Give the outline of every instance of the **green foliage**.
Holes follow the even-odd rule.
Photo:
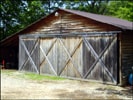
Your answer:
[[[104,14],[104,13],[106,9],[105,9],[107,5],[107,2],[108,4],[109,0],[103,0],[105,1],[99,0],[90,0],[92,1],[88,0],[72,0],[74,1],[68,0],[64,0],[66,4],[66,8],[71,9],[73,9],[83,11],[94,13],[100,14]]]
[[[12,75],[15,71],[16,73],[16,70],[3,70],[2,68],[1,73],[8,75]]]
[[[18,78],[28,79],[37,81],[50,80],[65,80],[67,79],[56,76],[40,75],[35,73],[27,72],[19,72],[16,70],[1,70],[1,73],[6,75],[13,76],[17,77]]]
[[[13,0],[14,1],[6,0],[2,0],[1,3],[0,9],[1,13],[0,22],[1,23],[0,26],[1,37],[0,38],[4,37],[2,38],[8,37],[6,36],[13,34],[11,33],[15,32],[15,29],[14,28],[18,26],[17,20],[18,14],[19,11],[20,13],[20,9],[19,9],[15,7],[19,7],[21,4],[20,5],[20,0],[17,1]]]
[[[20,19],[22,23],[24,26],[22,27],[26,27],[25,26],[32,23],[40,18],[46,14],[44,13],[45,11],[42,6],[41,1],[27,1],[27,5],[25,2],[25,5],[23,13],[20,14]]]
[[[107,9],[106,15],[109,15],[117,17],[123,19],[131,21],[133,21],[133,12],[132,14],[133,10],[133,2],[129,0],[130,1],[111,1],[108,6]]]
[[[0,22],[1,23],[0,28],[0,32],[1,32],[0,36],[0,40],[20,30],[21,29],[22,29],[28,25],[32,23],[43,16],[44,16],[44,9],[43,9],[41,1],[32,1],[26,0],[28,1],[18,0],[2,0],[1,3],[0,9],[1,13]]]
[[[37,74],[33,73],[29,73],[27,72],[23,75],[27,78],[33,80],[42,80],[46,79],[51,80],[64,80],[64,78],[54,76],[42,75]]]

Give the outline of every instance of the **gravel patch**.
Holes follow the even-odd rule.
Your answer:
[[[14,77],[12,74],[12,76],[4,74],[1,73],[1,99],[127,99],[132,100],[132,93],[126,91],[129,91],[124,88],[118,86],[106,85],[98,83],[88,82],[73,80],[51,80],[44,80],[40,82],[31,80],[29,80],[22,78],[15,77],[15,75],[24,74],[19,72],[14,72]]]

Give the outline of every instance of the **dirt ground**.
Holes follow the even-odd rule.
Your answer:
[[[1,72],[1,99],[129,99],[133,100],[132,91],[118,86],[106,85],[100,83],[90,82],[81,81],[73,80],[67,80],[69,79],[63,80],[49,80],[45,79],[45,80],[41,82],[15,77],[18,74],[23,74],[19,72],[15,72],[13,77],[9,75],[3,74]]]

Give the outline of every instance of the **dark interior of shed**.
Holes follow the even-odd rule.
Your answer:
[[[0,65],[1,65],[3,69],[18,69],[18,48],[16,47],[4,47],[6,48],[2,48],[0,51],[1,54],[0,59]]]

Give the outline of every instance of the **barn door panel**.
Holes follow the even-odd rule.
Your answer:
[[[83,55],[87,55],[85,56],[87,57],[83,58],[84,65],[83,69],[84,67],[84,78],[91,79],[93,79],[105,82],[110,82],[116,84],[117,82],[117,39],[116,35],[111,35],[113,36],[100,36],[102,37],[97,36],[87,37],[83,37],[84,51],[83,49],[84,53]]]
[[[25,57],[27,61],[28,56],[24,49],[22,42],[23,41],[20,37],[19,42],[19,70],[22,70],[23,66],[23,65],[25,62]]]
[[[57,75],[57,47],[58,45],[56,37],[55,39],[53,38],[41,38],[40,43],[40,73],[44,73],[48,74]]]
[[[65,52],[64,52],[66,55],[65,59],[62,60],[63,64],[60,65],[63,66],[60,70],[60,66],[59,69],[59,75],[63,76],[74,77],[80,77],[81,79],[82,71],[81,73],[82,69],[81,69],[82,67],[80,66],[81,64],[82,59],[81,61],[81,55],[82,55],[80,51],[81,51],[81,49],[82,39],[80,38],[61,38],[60,41],[60,45],[62,45],[63,49],[62,47],[62,51],[64,48]]]
[[[91,52],[90,48],[89,48],[85,39],[83,39],[83,75],[85,79],[89,73],[89,74],[95,66],[97,64],[97,62],[95,62],[96,61],[95,58]],[[94,62],[95,62],[95,63]]]
[[[114,37],[110,40],[112,40],[109,47],[108,48],[104,54],[102,58],[103,61],[106,66],[107,70],[105,68],[104,70],[104,74],[103,77],[104,75],[103,80],[105,82],[110,82],[117,83],[117,76],[118,78],[117,73],[117,69],[118,71],[117,66],[117,37]],[[112,76],[110,78],[109,75],[108,70]]]
[[[35,72],[39,73],[39,60],[38,62],[39,56],[39,40],[37,39],[24,39],[20,38],[20,42],[19,55],[23,57],[20,57],[19,62],[21,62],[19,68],[19,70],[24,70],[28,71]]]
[[[66,38],[59,37],[58,40],[58,46],[57,50],[58,54],[57,52],[57,58],[58,56],[57,61],[58,71],[57,72],[60,77],[60,75],[61,73],[65,66],[64,66],[67,61],[68,57],[66,50],[63,48],[65,48],[63,42],[67,41],[66,40]]]
[[[82,69],[83,71],[82,62],[82,38],[78,38],[74,40],[76,41],[73,42],[74,47],[72,53],[71,51],[72,57],[72,59],[75,65],[74,70],[75,68],[75,73],[77,74],[78,78],[82,78],[83,77],[83,73]],[[71,42],[72,42],[72,41],[71,40]],[[71,44],[71,46],[72,46],[72,45]]]

